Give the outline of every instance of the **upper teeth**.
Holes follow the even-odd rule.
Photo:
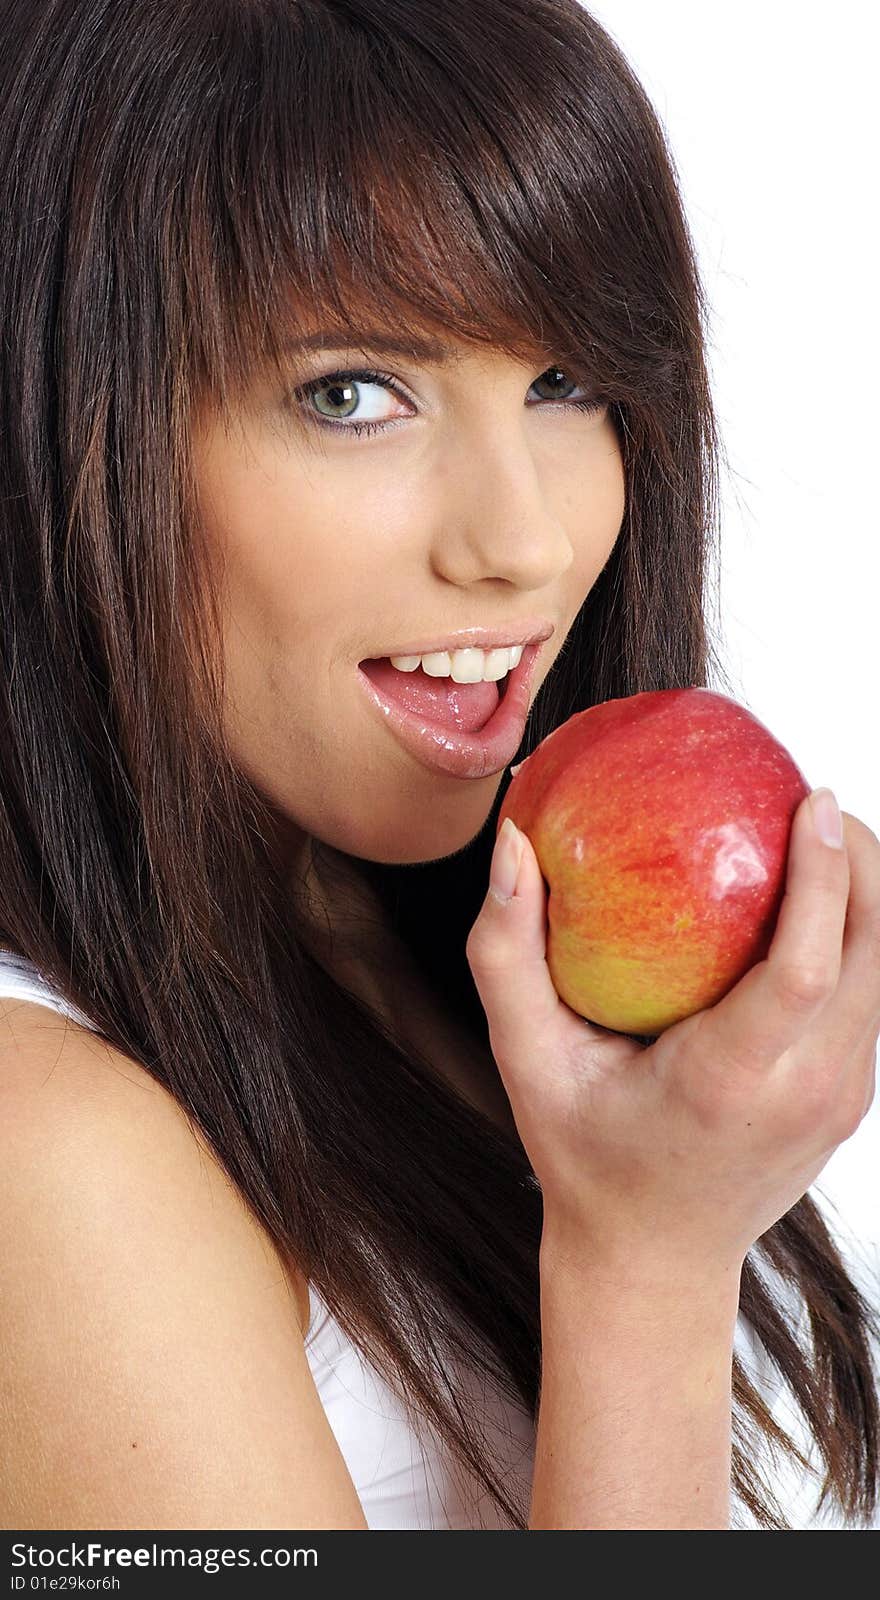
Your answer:
[[[481,681],[498,681],[520,664],[524,646],[515,645],[486,651],[478,648],[467,648],[450,652],[442,651],[419,655],[400,655],[390,657],[392,665],[403,672],[413,672],[421,665],[425,674],[435,677],[451,677],[456,683],[473,683]]]

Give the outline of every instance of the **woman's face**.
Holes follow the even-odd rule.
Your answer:
[[[195,442],[199,495],[211,549],[225,566],[228,735],[235,758],[281,820],[293,860],[310,834],[349,856],[409,864],[448,855],[462,849],[485,825],[502,773],[467,778],[427,767],[400,743],[359,682],[359,662],[398,654],[407,643],[441,639],[465,629],[500,628],[516,639],[524,622],[544,619],[554,630],[540,651],[531,689],[532,702],[617,539],[624,511],[624,474],[618,439],[606,407],[593,413],[575,408],[591,392],[557,367],[549,350],[527,365],[501,352],[455,342],[446,360],[391,355],[361,336],[361,347],[292,350],[289,385],[260,379],[243,398],[241,416],[226,430],[218,416],[201,421]],[[328,373],[378,369],[394,383],[326,378]],[[358,436],[353,423],[388,423],[380,432]]]

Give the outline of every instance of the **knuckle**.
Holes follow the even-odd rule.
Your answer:
[[[859,1050],[855,1056],[842,1061],[839,1055],[834,1058],[814,1059],[811,1064],[805,1064],[796,1099],[798,1116],[804,1128],[821,1129],[834,1147],[850,1138],[857,1131],[872,1103],[875,1077],[875,1053]]]
[[[471,968],[482,973],[487,973],[503,969],[508,964],[497,940],[484,928],[470,934],[465,946],[466,958]]]
[[[789,1110],[792,1123],[804,1136],[821,1137],[821,1143],[834,1147],[848,1137],[861,1118],[862,1095],[856,1108],[850,1094],[844,1095],[837,1072],[827,1061],[806,1068]]]
[[[832,1133],[839,1143],[849,1138],[856,1132],[862,1121],[866,1111],[864,1085],[859,1081],[855,1090],[836,1097],[831,1116]]]
[[[775,986],[778,999],[784,1008],[797,1014],[808,1013],[826,1001],[833,991],[835,984],[834,976],[819,966],[809,967],[802,964],[780,966],[775,972]]]

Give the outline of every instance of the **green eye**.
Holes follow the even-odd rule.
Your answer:
[[[298,406],[303,409],[309,422],[318,427],[361,436],[379,433],[395,426],[407,418],[366,419],[355,420],[363,402],[357,386],[376,386],[393,394],[401,401],[412,404],[390,374],[372,370],[339,370],[309,381],[295,390],[293,397]],[[606,403],[593,395],[576,400],[557,394],[560,387],[578,387],[575,380],[568,379],[563,369],[552,365],[530,386],[546,385],[554,391],[550,396],[538,396],[542,403],[587,413],[600,412]]]

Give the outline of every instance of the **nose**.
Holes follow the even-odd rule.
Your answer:
[[[432,566],[437,575],[464,588],[483,580],[502,579],[525,591],[541,590],[559,579],[572,564],[575,553],[565,528],[554,511],[547,478],[554,466],[538,463],[523,433],[515,427],[505,431],[497,426],[489,437],[489,429],[469,430],[467,439],[459,434],[453,446],[453,459],[444,465],[446,487],[441,497],[432,549]]]

